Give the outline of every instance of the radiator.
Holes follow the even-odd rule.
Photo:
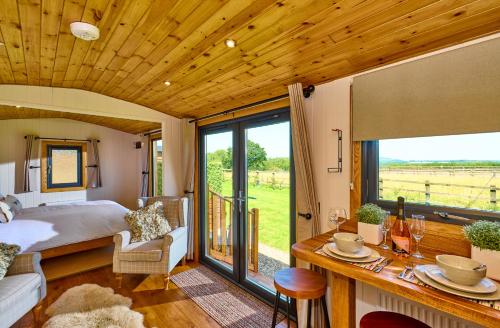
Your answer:
[[[356,317],[359,328],[359,321],[363,315],[372,311],[388,311],[400,313],[412,317],[421,321],[434,328],[479,328],[480,326],[445,313],[406,299],[380,290],[362,283],[358,283],[356,289],[357,298],[356,305]]]

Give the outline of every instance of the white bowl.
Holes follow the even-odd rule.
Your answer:
[[[464,257],[452,255],[437,255],[436,260],[437,264],[441,270],[443,275],[449,280],[458,284],[469,286],[477,285],[486,275],[486,266],[482,267],[480,262]],[[475,270],[474,268],[480,268]]]
[[[362,236],[357,234],[340,232],[333,235],[333,239],[338,249],[344,252],[349,253],[355,253],[361,250],[364,245],[364,241]]]

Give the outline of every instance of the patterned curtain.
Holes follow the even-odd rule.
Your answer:
[[[37,137],[33,135],[27,135],[26,138],[26,146],[24,166],[23,185],[22,192],[30,192],[34,191],[38,189],[38,184],[37,173],[39,169],[38,148],[39,143]]]
[[[98,188],[102,187],[102,183],[100,166],[100,162],[98,148],[98,139],[91,139],[90,144],[89,159],[93,160],[93,164],[87,166],[89,171],[88,178],[89,176],[88,183],[88,188]]]
[[[185,195],[188,199],[188,216],[187,220],[188,236],[188,244],[187,259],[190,260],[194,259],[194,196],[193,198],[194,186],[195,160],[195,123],[189,123],[187,119],[183,119],[183,157],[184,179],[184,187]]]
[[[304,227],[311,229],[312,237],[321,233],[319,200],[317,194],[317,190],[315,185],[311,150],[306,118],[303,90],[301,83],[297,83],[288,86],[290,101],[290,109],[292,133],[292,139],[294,162],[297,181],[297,212],[308,213],[312,215],[311,223],[307,222],[302,218],[297,219],[297,231],[304,230]],[[312,322],[312,326],[320,328],[325,326],[325,320],[319,300],[313,301]],[[298,315],[302,314],[304,311],[303,303],[299,303]],[[314,265],[312,269],[325,275],[327,274]],[[305,238],[309,233],[306,233],[301,239],[298,235],[298,241]]]
[[[150,182],[151,180],[150,169],[151,171],[151,139],[150,135],[142,137],[142,141],[144,145],[141,149],[142,170],[141,193],[140,197],[148,197],[152,196],[152,187]]]

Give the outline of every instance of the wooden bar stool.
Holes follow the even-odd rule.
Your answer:
[[[375,311],[367,314],[362,317],[360,321],[360,328],[376,328],[380,327],[387,328],[398,328],[402,327],[407,328],[431,328],[431,327],[420,321],[408,316],[401,314],[393,312],[381,311]]]
[[[330,327],[329,322],[325,296],[327,285],[326,279],[321,274],[307,269],[299,268],[287,268],[276,272],[274,279],[274,285],[277,291],[274,308],[272,327],[275,328],[281,293],[286,296],[287,306],[287,326],[290,327],[289,306],[290,302],[290,298],[299,299],[308,299],[307,327],[310,327],[312,303],[312,300],[320,298],[325,317],[327,321],[326,324],[328,328]]]

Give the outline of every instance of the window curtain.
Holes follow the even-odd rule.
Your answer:
[[[91,139],[90,144],[88,157],[91,162],[88,166],[88,181],[87,188],[98,188],[102,187],[102,183],[100,166],[100,162],[98,148],[98,139]]]
[[[188,241],[187,260],[194,260],[194,186],[195,158],[195,123],[189,123],[189,119],[183,119],[183,157],[184,179],[184,189],[185,195],[188,199],[188,217],[187,221],[188,235]]]
[[[151,177],[150,173],[151,169],[151,147],[152,149],[151,136],[149,135],[142,137],[141,141],[143,145],[141,149],[142,174],[141,189],[141,197],[151,197],[152,195]]]
[[[303,90],[301,83],[296,83],[288,86],[290,101],[290,109],[292,133],[292,140],[294,161],[297,183],[296,182],[297,211],[303,213],[310,213],[312,216],[311,223],[300,216],[297,220],[297,241],[305,239],[312,233],[312,237],[320,234],[320,210],[314,178],[312,160],[312,156],[306,118]],[[325,327],[325,319],[318,299],[313,302],[312,321],[312,326],[317,327]],[[304,326],[304,320],[307,303],[301,301],[296,303],[298,304],[298,310],[299,322]],[[314,265],[312,269],[325,275],[327,273]],[[300,233],[306,229],[309,229],[309,233]]]
[[[22,192],[30,192],[38,190],[38,185],[39,159],[38,155],[39,145],[39,140],[36,136],[32,135],[28,135],[26,138],[26,145],[24,166],[23,185]]]

